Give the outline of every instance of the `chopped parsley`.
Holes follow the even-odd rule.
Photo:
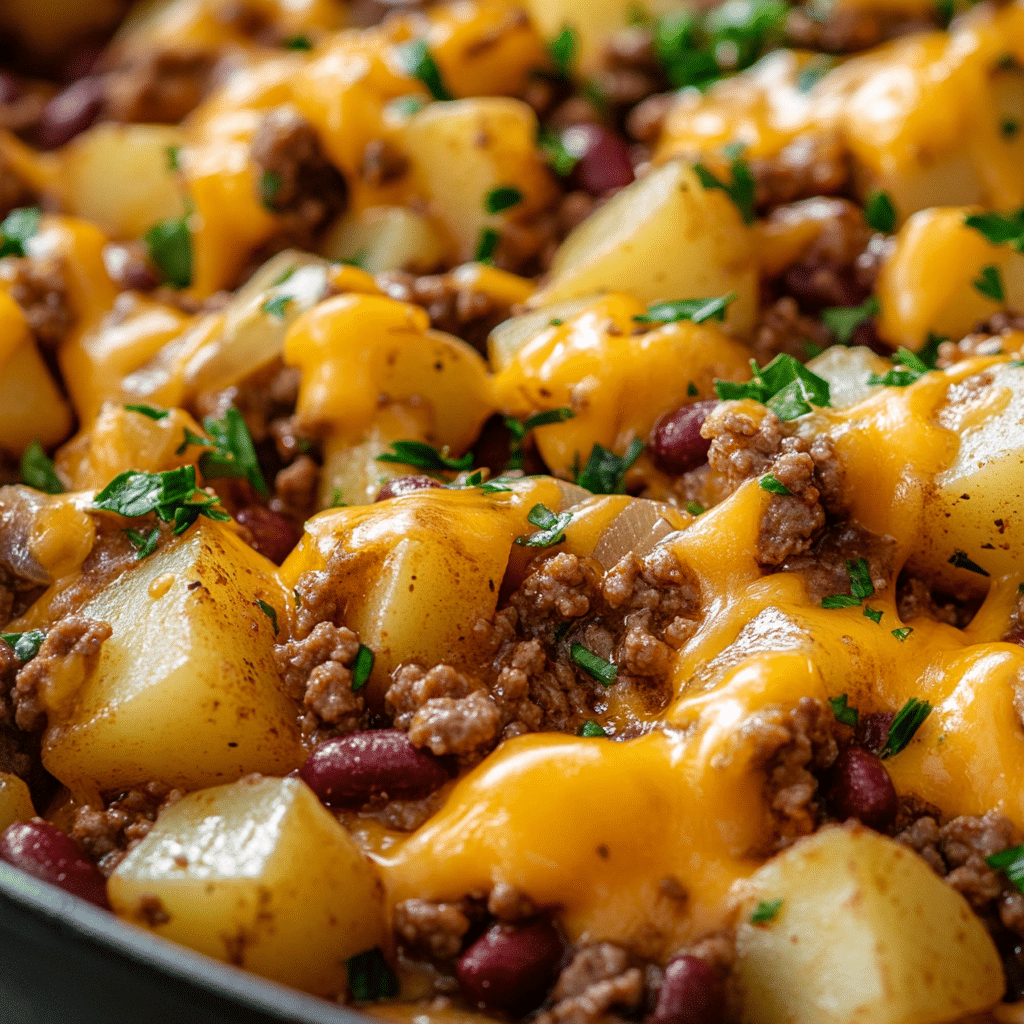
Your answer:
[[[1024,207],[1010,214],[1002,214],[991,212],[970,215],[964,220],[965,225],[978,231],[990,242],[996,245],[1007,244],[1018,251],[1024,252]]]
[[[275,211],[275,203],[283,183],[281,176],[273,171],[267,170],[261,175],[259,186],[260,198],[264,207],[271,211]]]
[[[773,474],[769,473],[759,479],[758,483],[761,489],[776,494],[786,496],[793,494],[789,488],[780,482]]]
[[[287,307],[294,297],[288,295],[278,295],[266,301],[262,306],[262,311],[280,319],[284,319]]]
[[[724,320],[727,307],[737,298],[736,292],[732,292],[716,298],[692,299],[652,303],[646,313],[632,318],[637,322],[656,323],[667,323],[687,320],[699,324],[711,319]]]
[[[864,214],[867,224],[876,231],[887,234],[891,234],[896,225],[897,215],[896,210],[889,194],[883,190],[878,190],[869,194],[864,204]]]
[[[192,240],[187,215],[179,218],[170,218],[159,222],[149,229],[144,236],[151,260],[159,272],[163,282],[179,290],[187,287],[192,283],[193,263],[193,251]]]
[[[879,624],[884,612],[879,609],[874,609],[865,605],[863,615],[877,624]]]
[[[886,742],[879,755],[883,759],[897,754],[906,748],[917,731],[931,712],[932,706],[926,701],[922,701],[917,698],[910,698],[900,711],[896,715],[889,728]]]
[[[125,531],[127,538],[137,552],[137,560],[141,561],[153,554],[160,539],[160,528],[155,526],[148,535],[131,529]]]
[[[856,597],[862,600],[874,596],[875,590],[871,577],[869,565],[862,556],[855,562],[846,560],[846,569],[850,581],[851,593]]]
[[[695,383],[691,380],[688,384],[686,393],[688,397],[699,397],[699,391]]]
[[[283,43],[284,48],[297,51],[309,51],[313,49],[313,44],[310,38],[306,35],[295,35],[284,40]]]
[[[693,515],[698,516],[702,514],[706,511],[706,508],[698,502],[692,501],[686,504],[686,511]]]
[[[198,436],[186,428],[184,441],[175,452],[180,454],[191,444],[213,449],[203,453],[199,460],[199,468],[205,478],[244,478],[264,497],[268,497],[270,492],[259,465],[251,435],[243,417],[235,407],[231,406],[226,411],[223,419],[206,418],[203,423],[210,439]]]
[[[484,263],[491,263],[500,239],[500,233],[495,229],[491,227],[485,227],[481,229],[474,257],[477,262]]]
[[[844,725],[855,728],[858,723],[858,709],[848,706],[848,694],[843,694],[837,697],[828,699],[835,718],[838,722]]]
[[[858,327],[879,313],[879,306],[877,300],[874,296],[870,296],[865,302],[858,306],[846,307],[830,307],[823,310],[821,314],[822,322],[836,337],[840,343],[846,345],[850,343]]]
[[[505,417],[504,422],[511,435],[509,459],[506,464],[506,470],[523,469],[523,443],[527,435],[534,429],[540,426],[563,422],[576,416],[573,410],[567,407],[560,407],[533,414],[523,421],[513,417]]]
[[[485,198],[485,210],[491,214],[497,214],[513,207],[521,203],[523,199],[523,193],[514,186],[498,186],[490,191]]]
[[[155,407],[143,404],[125,404],[123,407],[127,410],[132,411],[147,417],[155,421],[159,421],[168,418],[171,413],[165,409],[159,409]]]
[[[776,917],[784,903],[784,899],[781,898],[768,901],[760,901],[751,915],[750,920],[751,924],[764,924],[770,922]]]
[[[20,662],[25,663],[36,656],[45,638],[45,633],[39,629],[21,633],[0,633],[0,638],[9,645]]]
[[[625,488],[625,475],[639,457],[644,447],[643,441],[634,439],[624,456],[620,456],[599,444],[595,443],[585,466],[577,475],[575,483],[596,494],[616,494],[623,493]]]
[[[116,477],[95,496],[92,507],[131,518],[153,513],[162,521],[174,524],[174,535],[181,534],[201,516],[218,521],[230,521],[230,515],[221,508],[215,507],[220,499],[203,494],[196,486],[195,466],[188,465],[178,469],[157,473],[126,471]]]
[[[367,1002],[397,997],[399,993],[399,981],[387,963],[379,946],[348,959],[347,964],[349,990],[355,1002]]]
[[[171,145],[166,147],[165,154],[166,154],[167,170],[173,173],[180,170],[180,164],[179,159],[181,146]]]
[[[38,232],[41,220],[41,210],[36,207],[15,209],[0,224],[0,258],[8,256],[26,256],[25,243]]]
[[[400,63],[408,74],[422,82],[435,100],[446,101],[453,98],[446,87],[438,67],[424,40],[416,39],[400,47]]]
[[[986,864],[993,869],[1001,870],[1008,880],[1014,884],[1020,892],[1024,892],[1024,845],[1020,845],[996,853],[986,857]]]
[[[275,635],[277,635],[279,630],[277,615],[276,610],[269,603],[257,598],[257,604],[261,611],[270,619],[273,629]]]
[[[1001,120],[999,126],[1000,133],[1003,139],[1008,142],[1016,138],[1020,131],[1020,123],[1017,119],[1008,117]]]
[[[875,374],[870,375],[867,384],[872,385],[880,385],[901,387],[910,385],[926,373],[935,368],[935,355],[930,352],[928,345],[920,354],[916,354],[901,346],[893,358],[894,362],[900,363],[904,368],[891,370],[882,376]],[[929,346],[933,338],[940,342],[935,335],[929,334]]]
[[[797,88],[800,93],[809,93],[823,77],[837,66],[836,58],[824,55],[815,55],[804,67],[797,76]]]
[[[607,737],[607,733],[600,724],[592,720],[587,720],[582,726],[578,733],[579,736],[588,738]]]
[[[754,178],[746,161],[738,154],[731,159],[731,182],[727,184],[721,180],[717,176],[701,163],[695,164],[693,168],[705,190],[717,188],[725,192],[733,202],[746,224],[752,224],[755,218],[754,204],[756,188]]]
[[[59,494],[64,493],[65,489],[55,470],[53,462],[46,454],[38,440],[33,440],[26,448],[20,461],[20,473],[23,482],[34,489],[49,494]]]
[[[391,446],[392,451],[377,456],[376,461],[392,464],[406,465],[425,470],[429,473],[434,474],[450,471],[459,472],[471,470],[473,466],[473,456],[470,451],[458,459],[447,456],[447,448],[440,451],[428,443],[414,440],[394,441]]]
[[[516,538],[514,543],[528,547],[545,548],[562,543],[565,539],[564,531],[571,521],[572,513],[567,511],[557,514],[553,512],[540,502],[532,507],[527,517],[529,523],[539,528],[537,532],[530,535]]]
[[[571,174],[579,158],[568,150],[563,141],[561,136],[546,129],[541,129],[538,135],[538,145],[552,169],[561,177],[566,177]]]
[[[791,420],[812,411],[812,406],[829,407],[831,399],[829,383],[815,374],[792,356],[780,353],[765,368],[759,368],[755,360],[750,361],[753,377],[751,381],[743,383],[719,380],[714,381],[715,393],[721,399],[753,399],[769,407],[783,420]]]
[[[990,573],[971,559],[963,550],[956,549],[953,555],[948,559],[948,563],[953,565],[954,567],[964,569],[989,578]]]
[[[833,609],[859,607],[862,601],[854,596],[840,594],[824,597],[821,602],[821,607],[827,609]]]
[[[578,42],[576,34],[573,28],[565,25],[556,37],[547,44],[547,50],[560,75],[564,78],[570,77],[571,66],[574,61],[578,51]]]
[[[606,687],[610,686],[617,680],[617,666],[606,661],[590,651],[580,643],[573,643],[570,648],[570,656],[575,663],[592,677]]]
[[[353,692],[362,688],[367,682],[373,669],[375,658],[373,651],[361,643],[352,667],[352,681],[351,688]]]
[[[913,627],[901,627],[891,631],[891,635],[901,642],[904,642],[913,631]]]
[[[998,268],[994,264],[982,268],[978,277],[972,283],[975,290],[981,294],[998,302],[1003,302],[1005,297],[1001,274]]]

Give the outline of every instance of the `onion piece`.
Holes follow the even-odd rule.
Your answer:
[[[685,528],[688,524],[685,518],[672,505],[641,498],[634,498],[603,532],[593,550],[593,556],[606,571],[619,562],[624,555],[631,553],[639,557],[648,553],[669,535]]]
[[[39,585],[50,585],[54,580],[31,552],[30,542],[37,515],[50,501],[49,497],[21,484],[0,487],[0,567],[17,578]]]

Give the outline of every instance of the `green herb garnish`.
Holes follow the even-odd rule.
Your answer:
[[[776,917],[785,901],[780,898],[775,900],[765,901],[760,901],[757,905],[750,918],[751,924],[761,924],[768,923]]]
[[[875,230],[887,234],[891,234],[896,225],[897,215],[896,210],[888,193],[882,189],[869,193],[864,206],[864,217],[868,225]]]
[[[397,997],[399,993],[399,981],[387,963],[379,946],[351,958],[347,961],[348,983],[353,1000],[357,1002],[375,1001]]]
[[[499,232],[495,229],[491,227],[485,227],[481,229],[474,258],[477,262],[490,264],[501,237]]]
[[[313,49],[313,44],[309,37],[305,35],[295,35],[284,40],[283,43],[284,48],[297,51],[309,51]]]
[[[196,487],[195,466],[188,465],[178,469],[157,473],[126,471],[120,474],[96,495],[91,507],[132,518],[154,512],[162,521],[174,524],[174,535],[181,534],[201,516],[218,521],[230,521],[230,515],[221,508],[215,507],[220,499],[206,495]],[[192,501],[198,495],[200,500]]]
[[[392,451],[377,456],[376,461],[394,464],[406,465],[425,470],[432,474],[442,473],[446,471],[461,472],[471,470],[473,465],[473,456],[470,451],[458,459],[447,456],[447,448],[440,451],[425,442],[410,440],[394,441],[391,446]]]
[[[835,719],[842,724],[851,727],[856,727],[858,723],[858,709],[848,706],[848,694],[843,694],[837,697],[827,699],[833,711]]]
[[[573,643],[570,648],[570,656],[577,665],[607,688],[616,681],[618,671],[617,666],[606,661],[590,651],[580,643]]]
[[[727,307],[738,297],[734,291],[716,298],[679,300],[670,302],[658,302],[650,305],[646,313],[632,318],[637,322],[666,323],[687,320],[699,324],[711,319],[724,321]]]
[[[879,609],[874,609],[865,605],[863,614],[877,624],[879,624],[884,612]]]
[[[435,100],[446,101],[453,98],[446,87],[438,67],[424,40],[416,39],[400,47],[400,62],[408,74],[422,82]]]
[[[540,426],[563,422],[576,416],[573,410],[565,406],[533,414],[523,421],[513,417],[504,417],[505,424],[511,435],[509,458],[506,465],[506,470],[514,470],[523,468],[523,443],[527,435],[534,429]]]
[[[485,210],[491,214],[496,214],[511,208],[521,203],[523,199],[523,193],[514,186],[500,186],[491,190],[485,197]]]
[[[137,552],[137,560],[141,561],[153,554],[159,541],[160,535],[160,528],[155,526],[148,535],[131,529],[125,531],[127,538]]]
[[[1024,252],[1024,207],[1010,214],[1002,214],[991,212],[968,215],[964,221],[965,225],[978,231],[990,242],[996,245],[1007,244],[1017,251]]]
[[[787,496],[792,494],[789,488],[780,482],[773,474],[769,473],[759,479],[758,484],[764,490],[779,495]]]
[[[582,726],[578,732],[579,736],[588,738],[607,737],[607,734],[600,724],[592,720],[587,720]]]
[[[821,314],[822,323],[832,331],[840,343],[846,345],[850,343],[858,327],[879,313],[879,306],[877,300],[874,296],[870,296],[864,303],[858,306],[846,307],[832,307],[824,309]]]
[[[0,224],[0,258],[8,256],[24,257],[26,254],[25,243],[38,232],[41,220],[41,210],[36,207],[15,209]]]
[[[33,630],[28,632],[18,633],[0,633],[0,638],[12,648],[15,655],[22,664],[36,657],[46,635],[42,630]]]
[[[706,508],[698,502],[692,501],[686,504],[686,511],[693,515],[698,516],[702,514],[706,511]]]
[[[721,180],[701,163],[695,164],[693,168],[705,190],[719,188],[727,194],[739,211],[744,223],[751,224],[755,218],[754,205],[755,201],[756,185],[748,164],[742,157],[737,155],[731,161],[731,182],[727,184]]]
[[[986,864],[993,869],[1001,870],[1008,880],[1014,884],[1019,891],[1024,892],[1024,845],[1020,845],[996,853],[986,857]]]
[[[193,250],[187,215],[179,218],[170,218],[159,222],[147,231],[143,239],[148,248],[150,257],[161,276],[163,282],[179,290],[186,288],[191,284],[193,271]]]
[[[564,144],[560,136],[547,129],[541,129],[538,135],[538,145],[552,169],[561,177],[566,177],[571,174],[579,158],[571,153]]]
[[[879,755],[883,759],[899,753],[908,745],[916,732],[931,712],[932,706],[926,701],[922,701],[916,698],[910,698],[900,711],[896,715],[889,729],[886,742]]]
[[[352,667],[352,681],[351,688],[353,692],[362,688],[367,682],[373,669],[375,658],[373,651],[361,643]]]
[[[514,543],[528,547],[545,548],[562,543],[565,539],[564,531],[572,519],[572,513],[567,511],[557,514],[553,512],[540,502],[532,507],[527,517],[529,523],[539,528],[538,532],[529,535],[516,538]]]
[[[155,421],[159,421],[168,418],[170,414],[169,410],[163,409],[159,409],[155,407],[143,404],[123,404],[126,410],[132,411],[147,417]]]
[[[64,493],[65,489],[55,470],[53,462],[46,454],[38,440],[33,440],[26,448],[20,461],[20,472],[23,483],[43,493],[54,494]]]
[[[856,607],[860,606],[861,602],[858,598],[849,595],[835,594],[824,598],[821,602],[821,607],[827,609],[834,609]]]
[[[850,581],[851,593],[856,597],[862,600],[873,596],[875,592],[868,563],[862,556],[855,561],[846,560],[846,569]]]
[[[210,437],[210,441],[199,437],[186,429],[185,447],[189,444],[198,444],[214,449],[203,453],[199,460],[199,468],[205,478],[244,478],[264,497],[268,497],[270,492],[259,465],[251,435],[242,415],[234,406],[227,408],[223,419],[218,420],[208,416],[204,421],[204,426]]]
[[[261,611],[270,619],[275,636],[279,630],[276,610],[269,603],[257,598],[257,604]]]
[[[569,78],[572,64],[578,51],[578,41],[574,29],[569,26],[565,26],[556,37],[547,44],[548,53],[563,78]]]
[[[899,642],[904,642],[913,631],[913,627],[901,627],[891,631],[891,635],[895,637]]]
[[[759,368],[755,360],[751,360],[753,379],[748,382],[740,383],[718,380],[714,382],[716,394],[720,399],[754,399],[769,407],[783,420],[790,420],[812,411],[812,406],[830,407],[830,388],[828,382],[815,374],[792,356],[780,353],[765,368]]]
[[[1001,120],[999,126],[1000,135],[1005,141],[1009,142],[1016,138],[1020,131],[1020,122],[1016,119],[1007,117]]]
[[[575,483],[596,494],[616,494],[623,493],[625,489],[625,475],[639,457],[645,445],[640,439],[634,439],[624,456],[620,456],[599,444],[594,444],[586,465],[576,478]]]
[[[978,277],[972,283],[974,288],[981,294],[998,302],[1003,302],[1005,297],[1001,274],[998,268],[994,264],[982,268]]]
[[[953,555],[948,559],[948,563],[953,565],[954,567],[964,569],[989,578],[990,573],[975,562],[962,550],[956,549]]]

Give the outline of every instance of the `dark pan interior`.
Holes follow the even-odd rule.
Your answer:
[[[295,1024],[367,1024],[367,1018],[347,1009],[264,980],[191,951],[124,923],[87,903],[0,863],[0,1024],[269,1024],[286,1021]]]

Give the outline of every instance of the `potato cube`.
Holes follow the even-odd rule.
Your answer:
[[[923,859],[901,844],[860,826],[828,828],[800,841],[768,862],[752,876],[740,913],[734,981],[738,1021],[747,1024],[936,1024],[989,1008],[1002,997],[1005,979],[994,943],[964,898],[940,879]],[[750,919],[761,902],[769,907],[782,900],[774,917],[755,925]]]
[[[300,780],[252,776],[231,784],[192,793],[164,811],[147,837],[121,863],[107,884],[111,905],[117,914],[196,950],[283,983],[326,997],[344,993],[347,982],[346,959],[385,943],[383,892],[374,870],[344,829]]]
[[[155,553],[102,589],[82,608],[82,614],[109,623],[114,632],[101,649],[97,665],[70,701],[49,709],[49,726],[43,742],[43,763],[71,791],[87,796],[159,780],[188,790],[233,780],[250,772],[287,773],[304,759],[297,732],[295,707],[283,692],[273,658],[274,624],[258,602],[274,609],[281,626],[290,607],[269,563],[221,525],[202,518],[186,535],[162,544]]]

